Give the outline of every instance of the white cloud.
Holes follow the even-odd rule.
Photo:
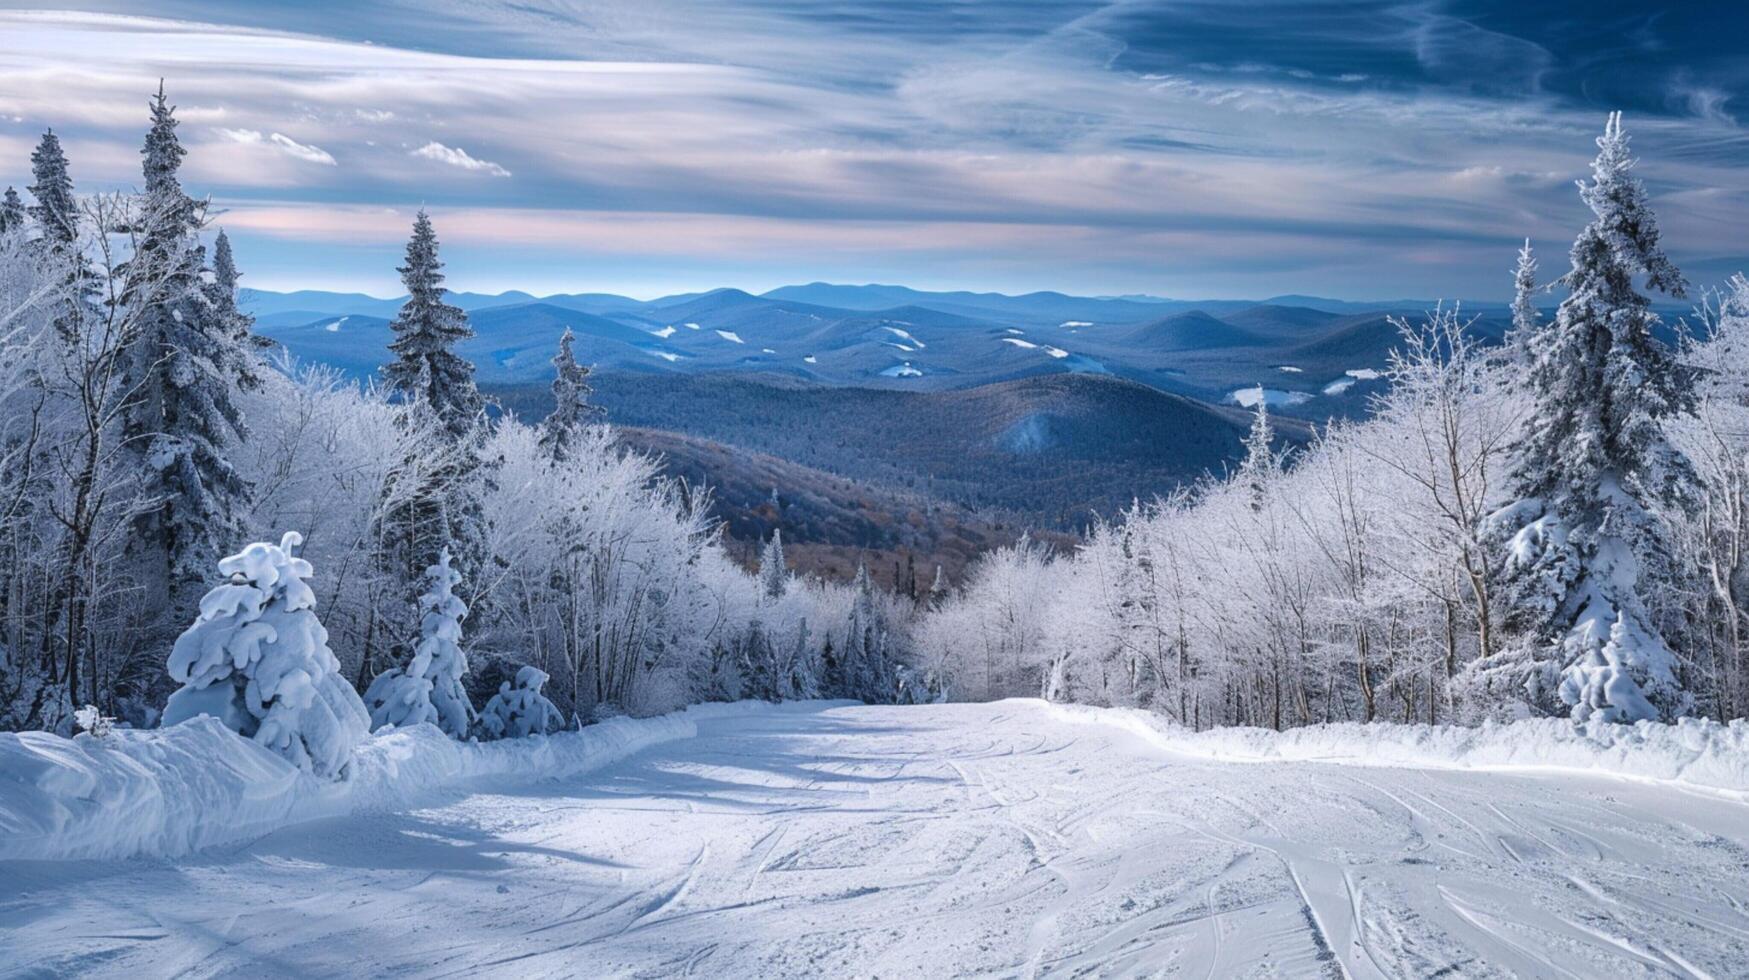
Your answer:
[[[499,177],[510,177],[511,173],[503,167],[493,162],[474,158],[461,148],[457,147],[453,148],[432,140],[416,150],[412,151],[412,155],[440,162],[452,166],[472,171],[483,171]]]
[[[240,144],[269,146],[291,157],[313,163],[329,166],[336,166],[336,159],[326,151],[313,145],[300,143],[278,132],[264,134],[259,130],[219,128],[215,131],[227,140]]]

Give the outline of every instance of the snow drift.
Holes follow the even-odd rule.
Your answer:
[[[1556,718],[1485,724],[1479,727],[1344,723],[1322,724],[1278,732],[1260,728],[1224,728],[1195,732],[1142,710],[1047,704],[1050,713],[1061,720],[1103,724],[1128,730],[1169,753],[1231,763],[1309,762],[1384,767],[1487,770],[1558,770],[1596,773],[1644,781],[1671,783],[1736,799],[1749,800],[1749,721],[1726,723],[1686,718],[1670,724],[1645,721],[1629,725],[1595,721],[1583,724]]]
[[[159,730],[117,730],[102,739],[84,735],[69,739],[47,733],[0,734],[0,859],[173,858],[204,848],[249,840],[295,823],[363,811],[404,809],[472,779],[497,778],[528,781],[579,774],[614,763],[652,745],[696,736],[698,721],[756,710],[782,710],[755,702],[695,706],[674,714],[644,719],[616,718],[585,729],[550,736],[477,743],[456,742],[428,723],[368,738],[354,753],[348,778],[336,783],[307,774],[274,752],[229,730],[216,718],[203,716]]]

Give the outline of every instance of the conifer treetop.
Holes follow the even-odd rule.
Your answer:
[[[34,183],[28,189],[37,202],[30,210],[46,237],[52,241],[64,244],[73,242],[77,237],[77,207],[66,158],[57,136],[49,129],[44,134],[31,156]]]

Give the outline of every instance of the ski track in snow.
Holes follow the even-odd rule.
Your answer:
[[[515,786],[480,783],[422,810],[321,820],[179,861],[0,862],[0,974],[109,976],[224,975],[604,976],[1042,975],[1542,977],[1741,976],[1749,957],[1749,810],[1740,802],[1596,774],[1474,772],[1301,763],[1233,764],[1177,755],[1115,725],[1065,722],[1039,702],[752,712],[700,721],[698,738],[666,743],[584,776]]]

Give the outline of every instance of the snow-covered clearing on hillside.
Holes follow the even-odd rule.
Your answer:
[[[718,329],[714,332],[724,340],[738,344],[744,344],[745,342],[736,332]]]
[[[1255,408],[1261,401],[1271,406],[1301,404],[1310,400],[1311,396],[1303,392],[1265,388],[1261,386],[1253,386],[1234,390],[1227,397],[1244,408]]]
[[[1661,782],[1563,768],[1579,757],[1536,749],[1536,771],[1466,771],[1446,767],[1486,746],[1603,744],[1608,765],[1692,775],[1696,759],[1714,758],[1714,782],[1740,778],[1743,726],[1558,731],[1547,722],[1477,735],[1398,726],[1190,735],[1129,713],[1011,701],[977,705],[878,707],[814,704],[720,708],[685,715],[698,737],[662,741],[591,771],[522,770],[514,778],[455,781],[404,810],[361,808],[178,861],[0,862],[0,940],[10,970],[131,977],[174,974],[663,975],[703,972],[721,976],[1151,973],[1192,976],[1739,976],[1749,950],[1749,826],[1743,803]],[[1215,759],[1214,753],[1361,759],[1369,765]],[[1378,751],[1418,765],[1378,766]]]

